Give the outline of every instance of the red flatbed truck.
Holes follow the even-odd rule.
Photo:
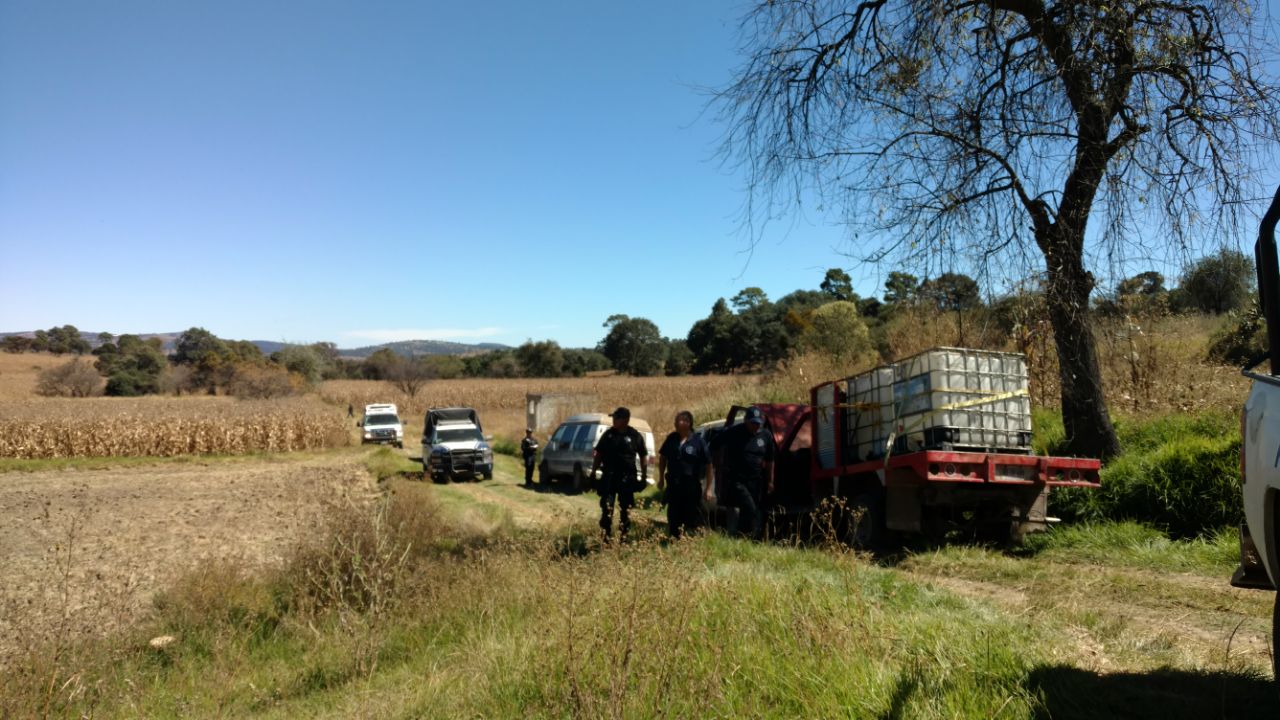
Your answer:
[[[1049,491],[1055,487],[1099,488],[1100,462],[1096,459],[1042,456],[1004,452],[928,450],[894,453],[872,460],[847,460],[843,443],[834,442],[834,460],[825,468],[813,446],[818,388],[814,388],[810,404],[755,404],[763,412],[767,429],[772,433],[778,452],[775,462],[775,491],[764,500],[775,526],[782,523],[803,527],[826,500],[838,500],[847,520],[841,532],[852,545],[869,548],[881,545],[890,533],[918,533],[940,538],[948,527],[963,526],[972,529],[977,538],[1018,542],[1026,533],[1044,529],[1049,521],[1046,514]],[[740,422],[746,407],[734,406],[726,416],[726,427]],[[842,438],[841,413],[831,413],[833,437]]]

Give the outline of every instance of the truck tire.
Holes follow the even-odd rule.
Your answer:
[[[552,480],[548,467],[545,461],[544,461],[538,465],[538,481],[540,485],[549,485]]]
[[[493,473],[491,470],[483,473],[483,479],[487,481],[493,479]]]
[[[585,491],[587,487],[587,478],[585,472],[580,464],[576,464],[574,468],[572,480],[572,488],[575,493],[581,493]]]
[[[882,548],[886,543],[888,531],[886,525],[884,493],[869,490],[853,495],[848,504],[848,526],[846,537],[849,545],[864,550],[874,550]]]

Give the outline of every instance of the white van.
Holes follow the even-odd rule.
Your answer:
[[[390,443],[399,448],[403,448],[403,426],[399,418],[396,404],[370,404],[365,406],[364,416],[360,424],[362,431],[362,444],[373,443],[383,444]]]
[[[593,450],[605,430],[612,426],[612,417],[602,413],[587,413],[573,416],[561,423],[544,446],[539,471],[539,482],[546,484],[557,478],[566,478],[572,481],[572,488],[576,491],[583,491],[599,477],[599,470],[595,478],[588,478],[593,462]],[[629,424],[644,437],[648,453],[647,460],[648,465],[656,465],[656,449],[653,433],[647,422],[633,416]],[[655,471],[650,469],[647,479],[651,485],[655,482]]]

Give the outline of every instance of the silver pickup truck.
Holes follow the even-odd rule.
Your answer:
[[[1253,359],[1243,372],[1254,381],[1242,414],[1241,485],[1246,523],[1240,529],[1241,563],[1230,581],[1233,586],[1273,591],[1280,585],[1280,293],[1280,275],[1274,231],[1280,216],[1280,189],[1263,219],[1255,248],[1260,308],[1266,320],[1268,351],[1260,357]],[[1278,685],[1280,685],[1280,594],[1277,595],[1273,618],[1273,662]]]

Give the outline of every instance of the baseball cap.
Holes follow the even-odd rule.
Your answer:
[[[753,406],[747,409],[745,416],[745,422],[763,423],[763,412],[758,408]]]
[[[631,414],[629,409],[625,407],[619,407],[611,413],[609,417],[620,418],[625,420],[629,420]]]

